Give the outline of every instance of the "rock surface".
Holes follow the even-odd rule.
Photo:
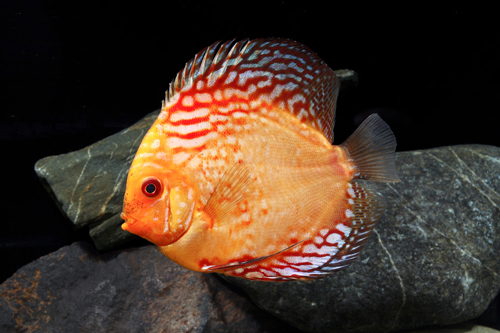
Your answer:
[[[111,250],[138,237],[122,230],[120,225],[124,222],[120,217],[128,172],[130,166],[143,137],[157,117],[159,110],[149,114],[131,127],[80,150],[66,154],[46,157],[38,161],[35,166],[35,171],[48,191],[54,198],[61,210],[78,229],[89,228],[90,236],[99,250]],[[357,73],[351,70],[335,70],[341,82],[343,89],[357,85]]]
[[[500,333],[500,331],[487,327],[478,325],[470,324],[460,324],[458,325],[454,325],[444,328],[429,328],[420,330],[410,331],[406,331],[406,333]]]
[[[227,279],[245,290],[252,299],[262,308],[294,326],[310,332],[387,332],[418,328],[429,325],[446,325],[461,322],[479,316],[498,293],[500,286],[500,222],[499,208],[500,202],[500,148],[480,145],[465,145],[395,154],[402,183],[380,186],[380,190],[389,202],[389,207],[365,247],[358,261],[348,268],[322,280],[313,282],[263,283],[231,278]],[[158,260],[169,265],[171,271],[176,269],[152,247],[148,255],[134,261],[134,267],[146,274],[158,272],[160,266],[149,262]],[[135,308],[148,320],[147,313],[156,312],[153,302],[150,308]],[[47,287],[46,295],[39,306],[50,303],[53,288]],[[196,306],[190,305],[190,311],[207,319]],[[131,287],[145,283],[129,281]],[[188,272],[200,279],[204,275]],[[109,266],[109,272],[114,272],[114,266]],[[186,312],[174,316],[189,316]],[[34,281],[36,274],[32,273],[30,278]],[[187,294],[196,294],[189,288]],[[103,282],[102,287],[112,288]],[[93,284],[93,291],[100,284]],[[14,284],[10,290],[18,288]],[[83,204],[80,209],[87,210]]]
[[[303,282],[275,284],[261,283],[228,277],[231,282],[243,288],[259,306],[297,327],[313,332],[385,332],[416,328],[427,325],[446,325],[460,322],[479,316],[498,293],[500,286],[500,175],[500,148],[487,146],[467,145],[398,153],[397,162],[402,183],[379,187],[389,204],[389,208],[377,225],[359,258],[352,266],[325,279],[312,283]]]
[[[79,229],[87,227],[96,246],[100,250],[110,250],[137,238],[136,236],[124,231],[120,227],[123,221],[120,217],[128,172],[130,166],[143,137],[157,117],[159,110],[149,114],[132,126],[120,132],[80,150],[61,155],[47,157],[40,160],[35,164],[35,171],[47,190],[52,196],[65,216]]]
[[[402,182],[378,187],[387,199],[389,207],[367,243],[358,261],[348,268],[321,281],[271,284],[228,278],[233,283],[243,288],[260,307],[296,327],[312,332],[386,332],[417,328],[428,325],[446,325],[461,322],[476,317],[482,313],[500,289],[500,175],[500,148],[480,145],[464,145],[420,151],[397,153],[396,158]],[[88,227],[98,250],[108,250],[135,238],[120,229],[122,221],[119,217],[128,169],[142,137],[156,117],[154,112],[130,128],[77,152],[46,158],[37,162],[35,170],[70,220],[79,228]],[[159,268],[142,267],[144,261],[138,261],[136,265],[146,271]]]
[[[300,332],[259,309],[250,301],[230,289],[215,275],[196,273],[183,268],[167,259],[152,245],[100,255],[87,243],[74,243],[25,266],[0,286],[0,332],[176,332],[256,332]]]

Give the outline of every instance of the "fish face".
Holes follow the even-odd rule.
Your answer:
[[[192,223],[195,203],[195,191],[187,179],[181,175],[167,169],[158,169],[151,166],[140,165],[140,158],[133,163],[128,177],[123,209],[121,216],[126,222],[122,225],[122,229],[135,234],[159,246],[165,246],[175,242],[188,230]]]

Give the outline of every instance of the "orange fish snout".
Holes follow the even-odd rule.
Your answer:
[[[123,212],[121,216],[126,222],[122,225],[122,229],[137,235],[159,246],[165,246],[176,242],[189,228],[193,219],[194,209],[193,190],[184,183],[178,184],[173,184],[167,189],[162,190],[162,182],[155,178],[147,178],[142,181],[141,192],[134,196],[132,200],[125,199]]]

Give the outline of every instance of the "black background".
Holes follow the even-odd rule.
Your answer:
[[[378,112],[390,125],[398,140],[398,152],[456,144],[477,143],[500,146],[498,126],[500,106],[500,32],[494,8],[472,8],[464,6],[371,5],[330,3],[326,8],[323,2],[305,1],[224,2],[186,1],[157,3],[109,1],[65,1],[3,0],[0,6],[0,124],[1,158],[0,242],[1,282],[23,265],[74,241],[88,238],[86,231],[75,232],[45,192],[33,171],[34,162],[43,157],[77,150],[129,126],[147,113],[159,108],[169,82],[194,54],[215,41],[251,37],[285,37],[297,40],[309,46],[333,69],[350,68],[359,73],[359,87],[341,93],[338,103],[334,143],[341,143],[369,113]],[[499,322],[499,309],[489,316]]]

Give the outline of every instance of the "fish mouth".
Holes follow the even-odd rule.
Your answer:
[[[122,212],[120,215],[120,217],[126,222],[121,225],[121,227],[122,229],[130,232],[130,226],[134,224],[137,220]]]

